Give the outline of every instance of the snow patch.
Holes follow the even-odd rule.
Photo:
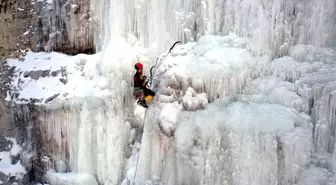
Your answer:
[[[16,139],[12,138],[7,139],[10,140],[12,143],[12,147],[10,151],[10,155],[12,156],[16,156],[20,153],[22,149],[20,145],[16,142]]]
[[[18,179],[22,179],[24,175],[26,172],[25,168],[22,165],[20,160],[18,161],[12,161],[11,157],[15,157],[20,154],[21,148],[20,146],[19,146],[14,138],[8,138],[12,143],[11,150],[8,152],[0,152],[0,172],[8,176],[14,176]]]
[[[106,77],[100,76],[96,65],[100,55],[99,54],[91,55],[80,54],[75,56],[70,56],[54,52],[49,53],[41,52],[36,53],[28,51],[23,59],[8,59],[7,62],[10,67],[15,67],[15,72],[14,77],[12,80],[12,90],[7,93],[6,101],[14,101],[17,103],[26,103],[33,99],[38,100],[34,103],[39,104],[48,103],[56,98],[65,100],[74,97],[98,96],[98,97],[110,95],[109,86],[109,81]]]
[[[17,70],[25,71],[40,70],[50,70],[55,71],[66,65],[68,63],[67,58],[68,60],[69,56],[64,54],[53,52],[49,53],[41,52],[35,53],[37,52],[28,51],[24,57],[24,60],[14,59],[12,58],[7,60],[8,65],[13,66],[15,66]]]

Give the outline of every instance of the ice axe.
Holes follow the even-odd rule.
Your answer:
[[[153,76],[158,68],[169,54],[176,45],[176,44],[181,43],[180,41],[176,41],[170,48],[166,54],[161,57],[158,57],[155,63],[150,69],[150,76],[148,86],[150,87],[152,83],[153,77],[162,75],[163,74],[168,70],[166,70],[163,72],[154,76]],[[152,70],[155,69],[154,71]]]

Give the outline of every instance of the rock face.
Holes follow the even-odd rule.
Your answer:
[[[0,76],[1,80],[0,87],[0,152],[10,152],[12,143],[7,138],[16,138],[17,145],[21,146],[23,150],[15,156],[10,156],[12,166],[19,162],[25,167],[26,173],[20,178],[14,174],[5,174],[0,171],[0,184],[4,185],[15,184],[29,184],[36,181],[42,182],[42,179],[45,168],[40,158],[42,155],[41,147],[43,139],[42,139],[39,127],[39,122],[37,118],[37,114],[40,108],[31,104],[26,104],[16,105],[9,102],[5,101],[7,90],[10,88],[9,85],[14,68],[9,68],[6,64],[0,63]]]
[[[36,106],[32,104],[10,105],[1,101],[0,115],[7,115],[6,120],[1,117],[0,132],[0,152],[9,152],[11,148],[9,147],[11,144],[7,138],[15,136],[17,143],[23,150],[15,156],[10,156],[12,165],[14,165],[19,162],[25,169],[25,174],[20,177],[14,174],[5,174],[0,171],[0,180],[3,184],[1,185],[9,185],[14,183],[21,184],[33,184],[37,182],[45,182],[43,178],[46,172],[51,166],[45,163],[46,156],[43,154],[49,154],[54,145],[46,138],[44,138],[40,128],[41,124],[39,119],[39,112],[43,112],[45,111],[42,107]]]
[[[93,53],[93,39],[90,20],[90,0],[59,0],[49,1],[53,4],[49,4],[46,0],[41,1],[21,0],[0,0],[0,59],[4,59],[19,49],[25,49],[30,48],[35,51],[58,51],[71,54],[80,52],[85,53]]]
[[[23,33],[25,32],[27,27],[29,27],[31,18],[31,14],[27,11],[23,11],[18,9],[20,7],[28,9],[31,8],[31,4],[20,2],[22,1],[10,0],[0,0],[0,31],[1,29],[0,36],[0,57],[4,58],[5,56],[21,47],[23,48],[28,46],[29,44],[21,41]],[[27,2],[29,1],[24,1]]]
[[[4,64],[1,64],[1,59],[0,62],[0,80],[1,78],[0,87],[0,135],[5,137],[12,136],[13,134],[14,126],[11,122],[13,119],[10,108],[5,104],[7,104],[5,100],[7,92],[8,91],[10,87],[9,88],[12,73],[14,69],[15,68],[8,68],[8,66]]]

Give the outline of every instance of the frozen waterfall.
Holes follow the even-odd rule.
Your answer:
[[[95,43],[98,53],[94,55],[84,55],[68,56],[55,53],[38,53],[28,52],[24,64],[18,60],[9,60],[9,65],[16,66],[16,76],[12,84],[15,93],[8,93],[6,100],[21,103],[25,99],[38,98],[40,105],[47,107],[38,115],[42,138],[51,145],[42,149],[50,158],[46,159],[49,169],[46,177],[52,185],[68,183],[72,184],[137,185],[291,185],[330,185],[336,183],[336,144],[335,134],[336,114],[336,52],[333,48],[336,43],[336,1],[332,0],[133,0],[91,0],[90,8],[95,37]],[[134,62],[141,61],[144,65],[146,74],[156,58],[177,40],[181,40],[183,44],[176,46],[156,71],[155,84],[156,95],[147,110],[135,105],[132,96],[132,79]],[[33,71],[52,71],[57,75],[35,80]],[[60,82],[59,73],[66,79],[67,83]],[[51,95],[56,95],[54,101],[46,99]]]
[[[127,43],[135,48],[144,47],[149,49],[149,54],[139,49],[129,61],[135,62],[139,58],[149,67],[154,56],[175,41],[189,42],[198,41],[176,49],[158,72],[168,69],[167,75],[160,77],[161,83],[154,104],[147,112],[146,116],[136,180],[136,184],[266,184],[297,184],[304,183],[301,177],[315,169],[311,159],[322,160],[313,152],[322,147],[318,142],[328,142],[329,147],[335,143],[333,139],[321,139],[327,136],[323,128],[333,128],[333,111],[334,104],[330,104],[329,113],[323,108],[328,101],[322,101],[323,106],[319,107],[320,101],[310,96],[315,87],[308,91],[304,85],[306,73],[322,71],[328,57],[334,64],[335,54],[324,54],[325,50],[312,47],[314,51],[296,49],[291,47],[298,44],[311,45],[319,47],[329,47],[335,44],[336,36],[335,27],[336,26],[335,1],[279,1],[252,1],[238,0],[222,1],[209,0],[171,1],[93,0],[93,12],[97,12],[97,26],[98,30],[96,38],[97,47],[101,49],[104,54],[100,65],[105,74],[109,68],[117,74],[114,69],[130,71],[132,64],[114,56],[126,51],[119,47],[119,43]],[[122,184],[133,183],[136,152],[129,159],[124,173],[125,179]],[[312,103],[315,111],[322,111],[321,115],[329,118],[323,125],[318,118],[310,119]],[[232,32],[240,37],[248,38],[246,42],[234,37],[206,37],[202,39],[202,35],[227,35]],[[283,59],[284,65],[275,61],[268,63],[272,58],[287,55],[289,50],[293,58]],[[320,174],[327,176],[325,182],[330,181],[333,166],[328,172],[321,170]],[[293,68],[286,70],[286,62],[293,62]],[[311,56],[312,61],[300,60],[306,55]],[[278,78],[263,79],[264,75],[274,75]],[[321,97],[328,96],[335,88],[331,88]],[[331,72],[321,72],[327,77]],[[256,91],[248,85],[255,84]],[[193,111],[207,107],[204,111]],[[302,66],[301,61],[310,63]],[[285,83],[289,79],[295,83]],[[123,77],[115,80],[127,80]],[[226,100],[216,102],[218,98]],[[319,133],[310,133],[314,129]],[[131,50],[124,55],[132,54]],[[299,69],[303,73],[296,74]],[[308,93],[307,97],[300,93]],[[316,174],[310,178],[318,178]],[[143,54],[149,58],[142,58]],[[318,52],[317,56],[312,52]]]
[[[326,115],[324,105],[327,100],[321,102],[310,95],[316,90],[313,86],[311,91],[306,89],[306,73],[321,73],[326,76],[333,72],[317,72],[329,64],[325,58],[335,61],[334,54],[323,54],[324,50],[317,47],[329,47],[335,45],[336,37],[335,27],[336,23],[335,2],[330,0],[294,1],[206,0],[143,1],[123,0],[92,0],[92,10],[97,16],[96,46],[104,53],[99,66],[104,75],[113,73],[117,75],[116,69],[131,71],[132,63],[139,59],[149,67],[154,56],[175,41],[189,42],[200,41],[196,44],[189,43],[178,52],[173,52],[161,71],[169,69],[164,77],[160,77],[161,83],[154,105],[147,111],[138,169],[137,184],[143,184],[147,182],[169,184],[297,184],[306,166],[310,164],[311,153],[315,147],[321,148],[316,142],[325,142],[323,128],[333,123],[332,111]],[[149,49],[149,53],[140,50],[126,63],[123,57],[118,58],[114,55],[122,56],[124,43],[135,47],[144,47]],[[232,33],[249,40],[244,42],[236,38],[229,37],[205,38],[201,39],[203,35],[227,35]],[[192,112],[208,106],[208,101],[212,102],[219,98],[248,104],[217,102],[204,111]],[[327,123],[317,123],[320,118],[309,119],[307,115],[311,115],[311,105],[315,114],[327,116]],[[305,48],[301,51],[292,47],[299,44],[317,46],[310,51]],[[291,51],[291,57],[268,63],[273,58],[286,55]],[[244,91],[252,82],[258,90]],[[131,182],[133,176],[126,172],[126,179],[123,183]],[[277,79],[263,80],[264,75],[275,75]],[[318,133],[314,133],[314,142],[310,140],[313,127]],[[335,89],[331,88],[320,98],[326,96]],[[132,48],[125,55],[133,55]],[[328,146],[333,145],[334,141],[329,139]],[[311,56],[305,60],[300,59],[306,55]],[[282,105],[272,107],[269,103]],[[268,128],[270,123],[277,128]],[[169,113],[178,115],[166,117]],[[127,80],[123,77],[114,80]],[[288,84],[279,79],[292,82]],[[149,58],[142,58],[143,54]],[[329,77],[328,82],[333,80]]]

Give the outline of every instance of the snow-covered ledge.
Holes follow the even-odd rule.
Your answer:
[[[36,53],[28,51],[22,59],[8,59],[7,64],[11,67],[15,67],[14,76],[12,83],[12,90],[8,92],[6,100],[18,103],[22,103],[47,104],[56,98],[63,100],[71,99],[73,97],[79,97],[96,96],[100,97],[109,94],[108,87],[108,79],[100,76],[98,70],[95,66],[99,58],[99,54],[93,55],[80,54],[75,56],[71,56],[55,52],[47,53],[42,52]]]

